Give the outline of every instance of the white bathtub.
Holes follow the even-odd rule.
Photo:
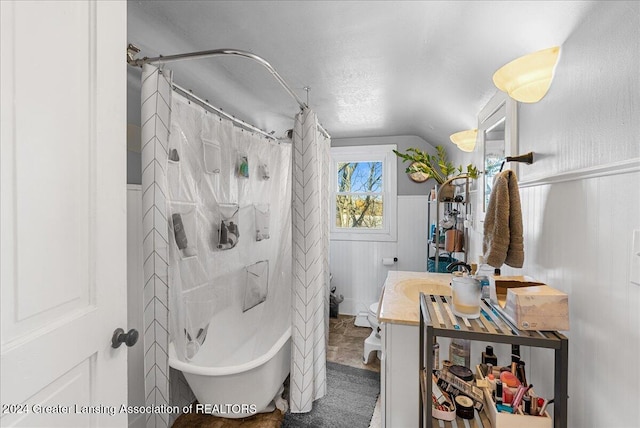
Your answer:
[[[194,359],[190,362],[183,362],[178,360],[172,343],[169,349],[169,365],[183,373],[197,400],[203,406],[195,410],[229,418],[240,418],[250,416],[265,409],[278,393],[290,371],[291,351],[291,327],[289,327],[281,337],[265,352],[249,361],[247,356],[254,352],[253,348],[257,339],[248,342],[234,353],[227,361],[234,361],[233,365],[216,364],[216,351],[220,349],[208,338]],[[206,361],[214,361],[210,366]]]

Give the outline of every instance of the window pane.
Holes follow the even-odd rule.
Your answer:
[[[382,162],[338,162],[338,192],[349,192],[353,193],[366,192],[381,192],[383,183],[382,180]]]
[[[383,225],[383,203],[381,195],[371,196],[338,195],[336,198],[336,228],[354,228],[381,229]]]
[[[502,153],[489,152],[485,154],[485,173],[486,177],[484,181],[485,181],[485,207],[487,207],[492,189],[493,185],[493,180],[495,176],[500,172],[500,169],[504,160],[504,154]]]

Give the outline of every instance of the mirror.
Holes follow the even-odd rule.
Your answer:
[[[478,117],[478,139],[477,143],[478,151],[482,158],[477,163],[483,166],[482,179],[482,191],[478,197],[479,205],[477,212],[481,214],[482,220],[488,204],[495,175],[499,173],[501,169],[509,169],[516,170],[518,163],[506,163],[502,166],[506,157],[517,154],[517,102],[499,90],[481,110]]]
[[[484,156],[483,167],[484,175],[483,183],[484,191],[483,195],[484,201],[484,210],[488,205],[489,199],[493,184],[493,179],[499,172],[506,155],[505,144],[505,107],[503,104],[487,121],[487,128],[484,132]]]

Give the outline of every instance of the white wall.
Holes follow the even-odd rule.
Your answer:
[[[426,271],[427,249],[427,194],[433,186],[433,179],[423,183],[415,183],[410,180],[405,172],[407,166],[398,157],[398,238],[397,242],[355,241],[330,241],[330,269],[333,276],[332,285],[336,286],[336,294],[342,294],[345,299],[339,306],[339,313],[354,315],[359,312],[368,310],[369,305],[379,299],[381,289],[389,270]],[[332,146],[337,147],[365,145],[396,144],[400,152],[405,152],[408,147],[416,147],[431,153],[435,152],[434,147],[417,136],[396,136],[392,137],[375,137],[340,139],[332,139]],[[398,262],[390,267],[381,265],[384,257],[398,257]]]
[[[417,271],[426,271],[427,249],[427,197],[418,195],[398,197],[398,242],[352,241],[330,241],[330,269],[333,276],[332,285],[336,286],[336,294],[342,294],[345,298],[339,307],[339,313],[354,315],[362,311],[367,311],[370,304],[377,302],[380,296],[381,288],[390,270]],[[392,266],[383,266],[382,261],[384,257],[398,257],[398,262]]]
[[[554,80],[548,93],[539,103],[519,105],[519,153],[534,151],[535,164],[519,168],[525,239],[525,265],[521,270],[503,269],[505,274],[516,273],[530,275],[568,293],[570,306],[569,357],[569,427],[640,427],[640,417],[638,412],[640,376],[640,285],[631,282],[632,232],[640,229],[640,14],[640,2],[610,2],[598,6],[562,45],[562,52]],[[540,394],[553,393],[553,352],[532,349],[528,366],[531,380]],[[472,156],[456,154],[456,161],[467,162]]]
[[[537,104],[520,104],[519,134],[520,151],[524,153],[533,150],[536,154],[536,165],[521,168],[521,180],[523,180],[640,157],[638,108],[640,101],[640,14],[638,2],[603,2],[596,8],[563,44],[554,79],[547,95]]]
[[[569,294],[570,310],[569,353],[569,426],[592,427],[640,427],[640,419],[636,411],[608,412],[601,404],[611,399],[619,409],[636,409],[639,401],[638,387],[640,380],[639,358],[640,352],[640,284],[630,284],[629,270],[631,255],[631,231],[640,228],[640,199],[638,195],[639,172],[628,174],[598,177],[531,187],[521,189],[523,212],[528,213],[524,224],[526,260],[523,271]],[[552,393],[553,375],[548,369],[553,363],[553,353],[531,349],[531,362],[527,362],[536,390],[543,389]],[[620,367],[621,376],[604,372],[601,367]]]

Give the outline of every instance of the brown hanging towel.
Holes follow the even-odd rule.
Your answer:
[[[504,264],[516,268],[522,268],[524,260],[523,231],[522,215],[518,184],[515,172],[511,170],[506,170],[501,172],[495,177],[485,218],[484,225],[483,252],[486,263],[496,268],[500,268]]]

